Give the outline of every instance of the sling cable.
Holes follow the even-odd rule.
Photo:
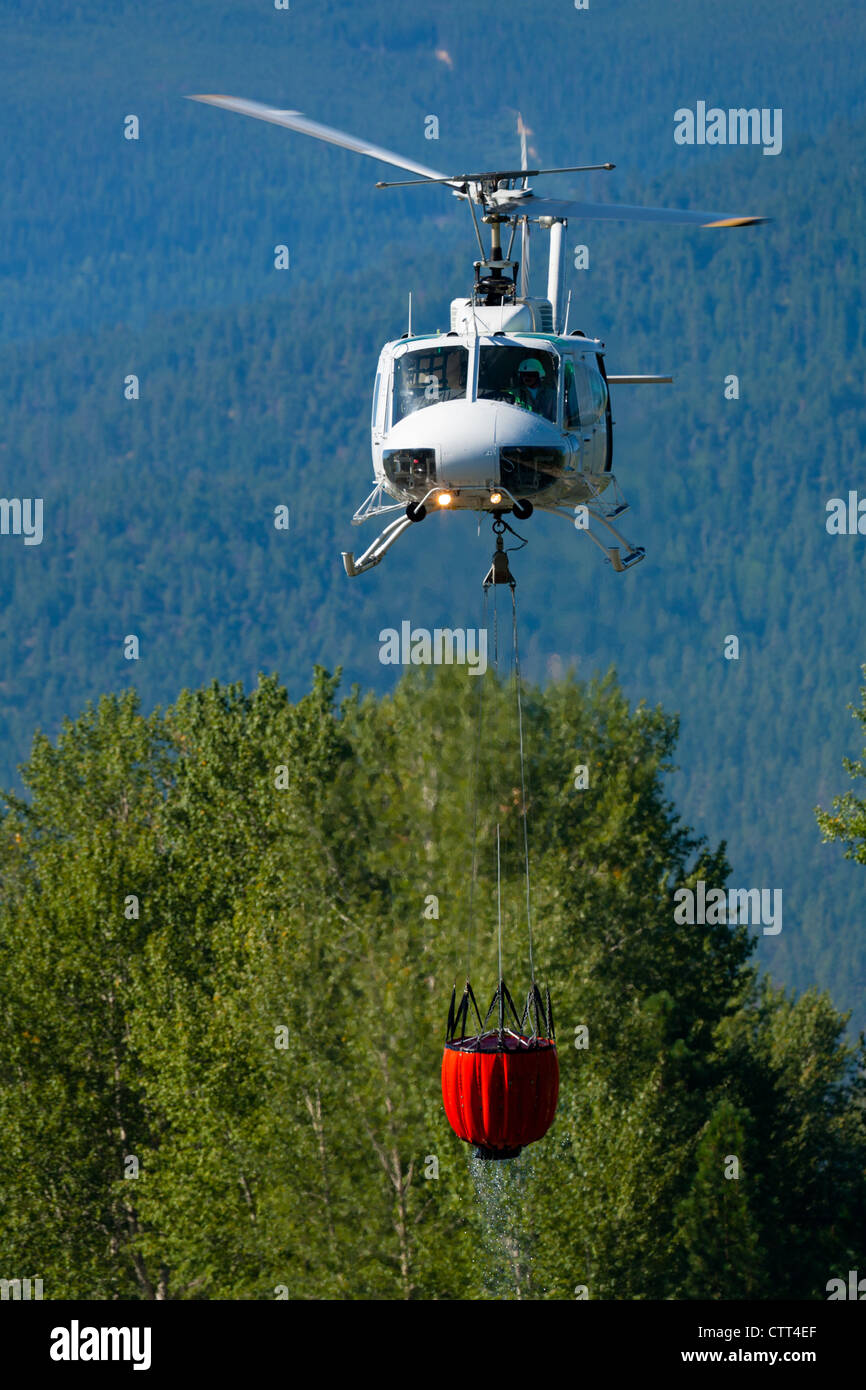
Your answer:
[[[491,567],[484,581],[484,627],[487,623],[488,593],[494,587],[494,664],[498,671],[498,621],[496,611],[496,585],[510,586],[512,605],[512,640],[520,762],[520,786],[530,987],[521,1015],[504,980],[502,946],[502,887],[500,825],[496,826],[498,985],[483,1021],[470,980],[474,893],[477,876],[479,770],[483,716],[483,677],[479,682],[473,797],[473,850],[467,935],[467,977],[459,1005],[453,988],[448,1017],[442,1068],[442,1092],[447,1119],[459,1138],[475,1146],[475,1156],[482,1159],[509,1159],[517,1156],[523,1147],[544,1137],[554,1118],[558,1098],[559,1070],[549,988],[543,1000],[534,972],[524,740],[515,587],[501,533],[512,528],[498,516],[492,525],[497,538]],[[487,1026],[495,1014],[495,1026]]]

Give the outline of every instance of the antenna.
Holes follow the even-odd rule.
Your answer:
[[[571,296],[573,291],[569,290],[568,292],[563,330],[562,331],[562,336],[567,336]]]
[[[407,337],[411,338],[412,334],[412,292],[410,291],[408,295],[408,320]]]

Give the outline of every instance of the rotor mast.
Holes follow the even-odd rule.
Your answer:
[[[547,297],[552,307],[554,333],[559,334],[563,328],[563,314],[562,301],[564,285],[564,254],[565,248],[564,231],[567,224],[565,219],[546,219],[541,219],[541,225],[549,226],[549,253]]]
[[[490,254],[490,262],[502,262],[502,253],[500,227],[503,219],[496,213],[485,216],[484,220],[490,223],[490,237],[491,247]]]

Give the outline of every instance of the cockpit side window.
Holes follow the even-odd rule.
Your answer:
[[[598,424],[605,413],[607,402],[607,386],[596,366],[580,361],[575,366],[581,428],[589,428]]]
[[[550,352],[511,345],[482,345],[479,358],[478,399],[504,401],[545,417],[555,423],[557,415],[558,365],[556,357]]]
[[[600,372],[592,371],[590,375],[590,383],[593,406],[594,420],[597,421],[601,419],[605,412],[607,404],[607,386]]]
[[[381,369],[377,373],[375,380],[372,405],[371,420],[371,425],[374,430],[377,425],[377,413],[382,374]]]
[[[577,386],[573,364],[569,359],[565,365],[564,429],[569,430],[579,430],[581,422]]]
[[[422,408],[445,401],[466,398],[468,366],[468,350],[461,346],[435,346],[405,352],[394,360],[393,395],[393,423]]]
[[[593,406],[589,371],[585,363],[581,361],[575,364],[575,370],[577,385],[580,417],[582,427],[587,428],[591,426],[593,418]]]

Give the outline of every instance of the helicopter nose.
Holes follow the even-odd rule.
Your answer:
[[[495,409],[489,409],[490,402],[454,402],[447,415],[443,410],[439,440],[437,475],[440,482],[450,487],[467,486],[483,486],[498,482],[498,446],[496,440],[497,413]]]
[[[437,485],[450,488],[467,487],[484,487],[498,482],[497,414],[494,403],[462,401],[441,402],[414,412],[392,428],[388,440],[389,449],[396,447],[417,450],[427,449],[435,451]]]
[[[417,411],[401,420],[390,431],[387,442],[388,451],[402,450],[428,454],[431,460],[435,457],[435,485],[459,494],[461,489],[482,490],[499,486],[506,481],[500,476],[501,449],[561,448],[562,438],[556,426],[543,417],[509,403],[487,400],[465,401],[441,402]],[[428,472],[423,484],[425,492],[433,479]]]
[[[448,417],[443,412],[439,443],[437,474],[439,482],[452,488],[467,487],[482,487],[500,483],[500,449],[503,445],[518,447],[556,445],[561,441],[556,427],[537,415],[507,403],[478,400],[474,402],[454,402]]]

